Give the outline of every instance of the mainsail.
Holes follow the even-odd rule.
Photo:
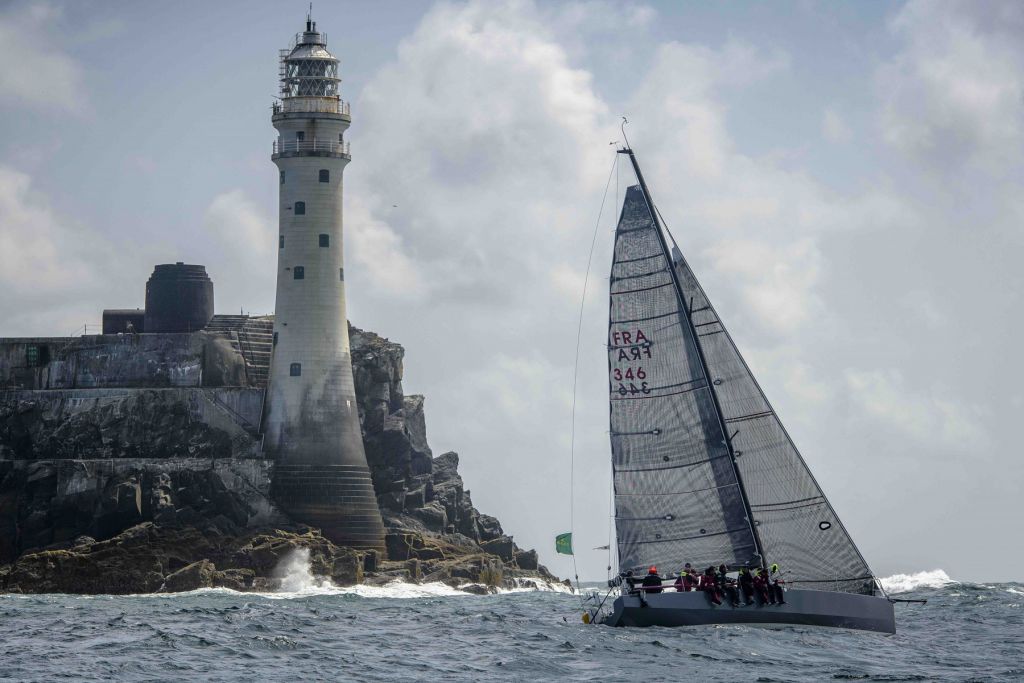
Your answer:
[[[610,421],[620,568],[637,570],[653,563],[677,571],[686,561],[702,567],[723,562],[736,565],[752,562],[758,550],[724,432],[680,294],[672,273],[670,260],[640,187],[629,187],[616,233],[611,279],[609,333]]]
[[[873,593],[873,576],[757,384],[685,260],[677,250],[670,257],[645,186],[628,187],[617,229],[611,274],[609,336],[610,422],[620,568],[633,571],[655,564],[674,572],[686,561],[699,568],[720,564],[757,566],[775,561],[784,567],[786,581],[804,588]]]

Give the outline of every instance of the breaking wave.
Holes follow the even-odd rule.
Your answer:
[[[365,598],[388,599],[409,599],[439,597],[469,597],[485,594],[504,594],[541,591],[571,593],[572,589],[560,583],[547,582],[540,579],[513,578],[514,587],[508,588],[490,588],[477,584],[466,584],[457,588],[441,582],[415,583],[399,580],[395,580],[382,585],[359,585],[340,587],[336,585],[327,577],[312,574],[309,549],[298,548],[281,559],[274,573],[281,585],[274,592],[240,592],[225,588],[208,588],[176,594],[164,594],[159,597],[208,593],[236,593],[242,595],[254,595],[271,599],[294,599],[314,596],[351,595]]]
[[[924,571],[908,574],[898,574],[878,579],[887,593],[903,593],[921,589],[938,588],[957,582],[949,577],[947,573],[939,568],[934,570]]]

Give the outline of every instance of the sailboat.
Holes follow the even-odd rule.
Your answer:
[[[895,633],[894,608],[773,410],[675,241],[670,251],[662,221],[632,149],[627,146],[619,150],[631,163],[638,183],[627,189],[616,230],[609,293],[608,355],[611,445],[619,576],[608,583],[618,595],[609,611],[600,604],[585,616],[585,621],[616,626],[673,626],[715,624],[802,624]],[[786,588],[784,604],[715,604],[705,592],[677,592],[667,585],[662,593],[633,588],[630,576],[643,577],[652,566],[678,572],[688,562],[699,571],[725,563],[730,571],[767,569],[771,563],[781,566]]]

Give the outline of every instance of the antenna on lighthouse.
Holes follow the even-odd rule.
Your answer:
[[[312,9],[312,1],[309,4],[309,9],[307,14],[306,31],[309,32],[313,32],[316,28],[311,19]]]

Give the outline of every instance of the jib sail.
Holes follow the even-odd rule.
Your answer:
[[[731,437],[731,444],[766,559],[781,565],[787,582],[803,588],[862,593],[873,593],[874,578],[865,560],[844,528],[746,364],[682,254],[677,249],[672,253],[677,277],[687,301],[692,301],[691,314],[724,421]]]

